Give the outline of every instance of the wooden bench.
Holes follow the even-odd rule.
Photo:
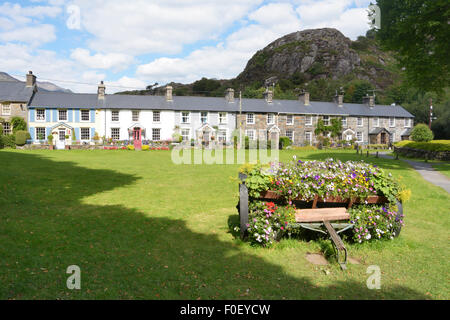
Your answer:
[[[303,228],[327,234],[331,240],[334,246],[338,262],[343,270],[346,270],[347,256],[347,251],[342,240],[333,226],[329,221],[337,221],[348,220],[350,219],[350,215],[345,207],[338,207],[334,208],[300,209],[296,210],[295,219],[298,224]],[[340,228],[339,233],[353,226],[352,224],[335,224],[335,228]],[[323,225],[326,231],[321,230]]]

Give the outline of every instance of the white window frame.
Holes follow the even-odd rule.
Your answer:
[[[120,111],[118,110],[112,110],[111,113],[111,121],[114,122],[119,122],[120,120]],[[113,115],[117,114],[117,119],[115,119],[115,116]]]
[[[286,115],[286,125],[294,125],[294,115]],[[289,117],[291,120],[292,121],[288,121]]]
[[[395,127],[395,117],[389,117],[389,127]],[[392,119],[392,124],[391,122]]]
[[[91,128],[87,127],[81,127],[80,130],[80,140],[83,141],[90,141],[92,137],[91,136]],[[87,138],[89,139],[83,138],[83,131],[85,131],[85,133],[87,129],[87,135],[90,138]],[[120,136],[120,130],[119,132],[119,138]]]
[[[38,129],[43,129],[43,138],[44,136],[43,140],[46,140],[47,136],[46,135],[46,128],[44,127],[36,127],[35,130],[35,140],[40,140],[39,137]]]
[[[180,132],[182,137],[182,141],[190,141],[191,137],[191,132],[190,128],[181,128]],[[183,130],[184,132],[186,129],[188,133],[187,134],[183,134]]]
[[[405,127],[409,128],[411,127],[412,119],[410,118],[405,118]]]
[[[253,113],[247,113],[246,116],[246,123],[249,124],[255,124],[255,114]],[[249,116],[251,116],[251,120],[253,121],[249,121]]]
[[[275,124],[275,114],[271,113],[268,113],[267,116],[267,124]]]
[[[11,115],[11,105],[9,104],[2,104],[2,115]],[[7,110],[9,111],[6,111]]]
[[[379,124],[379,117],[374,117],[372,120],[372,125],[373,127],[377,127],[381,126]]]
[[[246,136],[250,139],[248,140],[252,140],[252,141],[256,139],[255,134],[255,130],[253,129],[247,129],[245,132],[245,136]],[[252,133],[251,136],[253,137],[250,137],[249,133],[251,132]]]
[[[152,122],[155,123],[161,123],[161,111],[157,110],[158,111],[153,111],[152,114]],[[158,115],[159,120],[155,120],[155,115]]]
[[[312,126],[313,121],[313,117],[311,116],[305,116],[305,126]]]
[[[91,121],[90,116],[90,110],[88,109],[81,109],[80,112],[80,122],[89,122]],[[83,111],[87,112],[85,111],[87,111],[88,116],[88,120],[83,120]]]
[[[305,142],[310,145],[312,144],[312,132],[310,131],[305,131]],[[307,138],[308,136],[309,134],[309,139]]]
[[[140,116],[140,111],[138,110],[132,110],[132,122],[139,122]],[[136,116],[137,114],[137,118]]]
[[[39,109],[36,109],[36,114],[35,121],[38,122],[45,122],[46,120],[46,110],[41,108],[37,108]],[[38,117],[38,111],[43,111],[43,116],[40,120]]]
[[[219,112],[218,116],[219,124],[227,124],[228,116],[227,112]]]
[[[228,133],[226,129],[219,129],[217,133],[217,140],[220,142],[226,142],[228,137]],[[223,134],[224,132],[224,136]],[[224,140],[221,140],[222,139]]]
[[[347,127],[347,117],[342,117],[341,122],[343,127]]]
[[[68,110],[66,109],[60,109],[56,110],[59,112],[57,112],[58,116],[58,122],[68,121]],[[61,112],[62,112],[65,111],[66,119],[61,119]]]
[[[200,122],[203,124],[208,123],[208,119],[209,113],[207,111],[204,111],[200,112]]]
[[[324,125],[329,126],[330,124],[330,117],[328,116],[323,116],[322,118]]]
[[[363,117],[357,117],[357,127],[363,127],[364,124]],[[358,122],[361,121],[361,123]]]
[[[294,142],[294,137],[295,133],[293,129],[287,129],[285,132],[286,137],[290,138],[289,137],[287,133],[290,132],[292,133],[292,138],[289,139],[293,142]]]
[[[362,143],[364,142],[363,132],[360,131],[356,133],[356,136],[357,142]],[[358,138],[358,135],[361,135],[361,139]]]
[[[114,127],[112,128],[110,128],[111,134],[111,138],[114,140],[120,140],[120,128]],[[117,130],[118,132],[118,138],[114,138],[113,135],[113,130]]]
[[[152,128],[152,141],[161,141],[161,128]],[[154,136],[155,138],[155,130],[158,130],[159,139],[155,139]]]
[[[181,118],[180,120],[182,124],[189,124],[190,122],[190,112],[188,111],[182,111],[181,114]],[[187,120],[185,121],[182,119],[187,118]],[[187,114],[186,116],[182,114]]]

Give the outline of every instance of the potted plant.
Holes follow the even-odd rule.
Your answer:
[[[38,139],[42,145],[44,141],[44,135],[40,133],[39,135],[38,133]]]
[[[51,134],[47,137],[50,150],[53,150],[54,149],[53,142],[53,134],[52,136]]]

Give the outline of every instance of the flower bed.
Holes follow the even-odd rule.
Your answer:
[[[275,211],[277,213],[284,210],[295,210],[295,201],[310,201],[348,203],[351,198],[351,203],[360,203],[349,210],[352,221],[359,230],[354,229],[355,235],[354,239],[359,242],[391,237],[396,235],[395,230],[399,229],[403,223],[398,214],[397,201],[406,200],[409,194],[391,175],[375,165],[371,165],[362,161],[356,162],[352,161],[342,162],[338,160],[328,159],[324,161],[304,161],[293,159],[293,161],[286,163],[279,163],[268,166],[260,166],[246,167],[243,171],[247,176],[245,181],[250,197],[250,218],[257,221],[250,220],[249,227],[250,239],[270,246],[280,228],[281,221],[274,221],[267,219],[268,225],[271,229],[262,242],[257,241],[258,236],[251,234],[260,223],[261,217],[264,218],[265,211],[253,203],[259,203],[261,198],[279,200],[280,204]],[[377,217],[375,222],[379,227],[374,229],[373,220],[373,216]],[[256,232],[261,238],[261,234]],[[289,228],[289,224],[285,227]]]

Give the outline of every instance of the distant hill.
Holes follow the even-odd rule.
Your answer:
[[[37,81],[38,90],[39,89],[43,90],[41,91],[60,92],[64,92],[68,93],[73,92],[69,89],[66,89],[58,86],[50,82],[45,82]],[[6,81],[23,82],[11,76],[7,73],[4,72],[0,72],[0,81]]]

